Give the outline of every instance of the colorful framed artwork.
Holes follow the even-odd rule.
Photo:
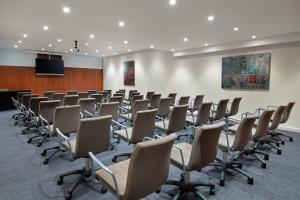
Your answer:
[[[222,88],[225,89],[260,90],[268,90],[270,85],[270,79],[271,57],[271,53],[262,53],[258,54],[243,55],[230,57],[222,57]]]
[[[135,61],[128,61],[124,62],[124,85],[134,86],[135,84]]]

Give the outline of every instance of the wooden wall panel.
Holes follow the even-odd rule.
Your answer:
[[[53,90],[59,92],[63,92],[69,90],[86,91],[90,89],[103,90],[103,70],[101,69],[74,68],[65,67],[65,76],[36,76],[34,67],[26,67],[4,66],[0,66],[0,88],[6,88],[10,90],[32,90],[32,92],[42,95],[46,91]]]

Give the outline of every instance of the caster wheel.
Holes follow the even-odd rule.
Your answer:
[[[120,139],[117,139],[117,143],[119,144],[120,143]]]
[[[45,136],[48,138],[50,138],[50,135]]]
[[[49,161],[48,159],[45,159],[43,162],[44,165],[47,165]]]
[[[117,159],[116,158],[112,158],[112,162],[116,163],[117,161]]]
[[[42,147],[40,146],[43,144],[39,143],[37,145],[38,147]]]
[[[46,155],[46,151],[43,151],[41,154],[41,156],[45,156]]]
[[[66,195],[65,193],[65,200],[71,200],[72,198],[72,194],[67,193]]]
[[[102,185],[101,192],[102,193],[106,193],[107,192],[107,188],[103,186]]]
[[[289,141],[292,142],[293,142],[293,138],[289,138]]]
[[[25,135],[26,131],[23,130],[22,133],[22,135]]]
[[[277,154],[280,155],[282,154],[282,151],[281,150],[277,150]]]
[[[220,180],[219,185],[223,187],[225,186],[225,181],[224,180]]]
[[[30,138],[27,142],[27,143],[31,143],[32,141]]]
[[[266,163],[262,163],[261,166],[261,168],[266,169]]]
[[[280,147],[280,144],[278,143],[275,144],[277,145],[275,146]]]
[[[113,145],[110,149],[110,150],[114,150],[114,149]]]
[[[269,160],[269,155],[265,155],[264,158],[264,160]]]
[[[284,145],[285,145],[285,141],[281,141],[281,144]]]
[[[17,122],[15,122],[14,124],[16,127],[17,123]]]
[[[240,169],[242,169],[243,165],[241,164],[239,164],[238,167]]]
[[[248,178],[247,182],[249,185],[253,185],[254,183],[254,179],[252,178]]]
[[[57,184],[60,185],[63,183],[63,180],[60,176],[57,180]]]
[[[155,191],[157,192],[155,193],[160,193],[161,191],[161,189],[159,189]]]
[[[209,190],[210,195],[215,195],[215,188],[210,188],[210,192]]]

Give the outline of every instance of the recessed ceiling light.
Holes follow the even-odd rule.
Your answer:
[[[150,48],[153,49],[154,47],[154,45],[150,45]]]
[[[176,50],[174,49],[170,50],[173,52]]]
[[[114,56],[115,55],[118,53],[114,52]]]
[[[18,43],[22,43],[21,39],[20,41],[19,39]]]
[[[73,52],[73,49],[68,50],[71,52]]]
[[[124,27],[125,25],[124,21],[119,21],[118,23],[119,27]]]
[[[70,7],[64,6],[63,8],[63,12],[66,13],[70,13]]]
[[[254,35],[252,35],[252,39],[256,39],[256,36]]]
[[[57,42],[62,42],[62,40],[61,39],[57,39]]]
[[[94,34],[90,34],[90,38],[92,39],[95,38]]]
[[[132,50],[128,49],[128,53],[129,52]]]
[[[88,54],[86,51],[85,53],[86,57]]]
[[[104,55],[103,53],[102,57],[106,56]]]
[[[182,40],[185,42],[189,41],[188,40],[188,38],[186,37]]]
[[[45,48],[40,49],[43,51],[45,51]]]
[[[23,34],[23,37],[26,38],[29,36],[27,34]]]
[[[50,28],[46,25],[44,25],[43,28],[44,30],[48,30]]]
[[[47,45],[50,47],[52,47],[52,44]]]
[[[169,0],[169,4],[172,6],[176,5],[177,1],[175,0]]]
[[[208,16],[208,21],[213,21],[214,20],[214,16],[213,15],[209,15],[211,16]]]
[[[84,44],[87,46],[89,46],[89,43]]]
[[[110,46],[108,46],[108,49],[111,50],[113,48]]]
[[[126,40],[125,39],[124,44],[128,44],[128,41]]]
[[[14,45],[14,48],[18,48],[18,45]]]
[[[100,51],[97,49],[94,51],[97,53]]]
[[[240,29],[238,27],[234,27],[233,29],[234,31],[238,31]]]
[[[205,43],[204,46],[207,47],[208,45],[208,43]]]
[[[68,53],[67,49],[65,52],[66,53]]]

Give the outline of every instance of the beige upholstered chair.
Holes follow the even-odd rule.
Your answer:
[[[79,99],[84,98],[88,98],[89,97],[89,93],[87,92],[78,92]]]
[[[240,124],[235,134],[231,134],[228,132],[223,132],[220,137],[219,142],[219,148],[222,150],[223,154],[223,160],[222,160],[218,158],[215,159],[219,162],[214,165],[221,167],[220,183],[221,187],[225,185],[225,172],[228,171],[234,171],[239,173],[247,177],[247,183],[252,185],[253,183],[253,177],[246,173],[245,171],[241,170],[242,164],[242,163],[234,161],[233,160],[233,159],[228,160],[228,155],[232,152],[239,152],[244,151],[249,142],[251,134],[252,128],[257,118],[256,114],[251,116],[248,116],[243,119]]]
[[[110,136],[111,116],[105,116],[101,117],[97,117],[86,119],[81,119],[78,126],[77,135],[75,139],[70,139],[67,137],[57,128],[56,132],[58,133],[63,140],[62,144],[66,150],[70,152],[72,158],[80,159],[81,158],[85,159],[85,165],[83,169],[69,171],[59,176],[57,182],[59,185],[63,183],[63,179],[67,176],[74,175],[80,175],[76,181],[70,187],[65,194],[65,199],[71,199],[73,192],[80,183],[90,180],[91,174],[91,167],[89,157],[89,152],[92,152],[94,154],[99,154],[108,150],[110,143]]]
[[[170,97],[172,99],[171,104],[173,107],[175,105],[176,101],[176,97],[177,93],[169,93],[168,97]]]
[[[160,101],[158,108],[158,113],[156,114],[160,117],[165,118],[169,115],[170,111],[170,107],[172,103],[172,98],[170,97],[166,98],[161,98]]]
[[[25,113],[23,112],[22,105],[22,100],[24,95],[27,94],[31,94],[31,92],[18,92],[17,95],[17,99],[12,98],[14,106],[15,106],[18,111],[21,111],[18,113],[13,115],[12,118],[16,120],[15,121],[14,125],[17,125],[18,122],[23,120],[24,116],[25,118]]]
[[[138,100],[134,101],[134,102],[131,107],[131,110],[127,110],[127,113],[122,114],[121,117],[122,117],[130,121],[133,121],[135,114],[139,111],[148,110],[148,105],[149,101],[148,99],[144,99],[142,100]]]
[[[29,107],[30,99],[34,97],[38,97],[38,95],[36,94],[25,94],[24,96],[23,94],[22,100],[21,109],[23,113],[24,117],[22,120],[18,121],[17,122],[17,123],[23,121],[25,124],[26,126],[26,124],[30,119],[29,111]],[[16,123],[15,124],[16,126]]]
[[[118,121],[119,116],[118,109],[119,103],[117,102],[111,102],[107,103],[102,103],[100,107],[99,114],[99,116],[111,115],[113,120]]]
[[[96,106],[98,109],[99,107],[103,101],[103,94],[93,94],[92,93],[91,98],[95,98]]]
[[[80,105],[75,105],[71,106],[65,106],[57,107],[55,111],[53,125],[53,130],[59,129],[63,134],[68,135],[77,131],[77,127],[79,123],[80,117]],[[47,164],[48,164],[49,160],[56,154],[60,152],[66,151],[65,150],[62,145],[60,138],[59,141],[58,139],[59,145],[52,147],[44,149],[41,155],[44,156],[46,155],[48,151],[52,150],[56,150],[54,152],[45,158],[44,162],[42,163]],[[58,136],[56,131],[53,131],[52,135]]]
[[[210,121],[212,122],[220,120],[223,120],[225,118],[227,110],[227,104],[228,106],[229,99],[221,99],[218,104],[213,104],[213,108],[211,114]],[[215,107],[216,105],[216,109]]]
[[[129,98],[128,97],[128,102],[131,102],[133,96],[138,95],[140,95],[140,92],[136,91],[132,91],[134,92],[131,92]]]
[[[128,144],[137,144],[138,142],[142,142],[144,137],[148,137],[153,138],[155,126],[155,118],[157,113],[157,109],[154,109],[150,110],[138,111],[135,115],[133,121],[133,126],[129,128],[113,120],[113,124],[119,128],[121,128],[120,130],[116,130],[114,131],[114,135],[128,142]],[[117,158],[123,156],[131,156],[131,153],[125,153],[118,155],[117,155],[113,157],[113,162],[116,162]]]
[[[153,95],[154,95],[155,92],[153,91],[148,91],[146,94],[146,99],[148,99],[150,101],[151,100]]]
[[[91,98],[93,94],[97,94],[97,90],[88,90],[88,97]]]
[[[77,95],[66,95],[64,98],[64,106],[78,105],[79,101],[79,96]]]
[[[76,90],[70,90],[66,92],[68,96],[69,95],[78,95],[78,91]]]
[[[199,110],[203,101],[204,97],[204,95],[197,95],[194,100],[193,98],[192,101],[191,101],[189,110],[193,113],[195,111]]]
[[[79,99],[79,104],[81,107],[81,113],[83,118],[93,117],[95,116],[96,102],[94,98],[83,98]]]
[[[59,100],[61,104],[61,106],[62,106],[64,102],[64,97],[67,95],[64,93],[54,93],[53,96],[53,100]]]
[[[181,106],[176,106],[171,110],[170,117],[167,119],[161,118],[157,116],[157,118],[161,121],[159,121],[155,123],[155,127],[159,129],[164,131],[165,134],[168,134],[176,132],[184,129],[185,127],[186,115],[188,107],[188,105],[179,105]]]
[[[107,94],[107,98],[108,97],[112,96],[112,90],[108,89],[107,89],[102,92],[105,92]]]
[[[185,193],[192,192],[198,197],[202,199],[206,199],[203,194],[197,191],[196,187],[203,186],[210,188],[210,194],[215,194],[215,185],[210,183],[196,182],[190,182],[190,173],[193,171],[199,171],[210,164],[213,163],[216,158],[218,141],[222,130],[225,124],[224,122],[220,122],[212,125],[206,125],[201,127],[197,132],[194,139],[192,144],[183,142],[178,144],[174,145],[171,155],[171,163],[175,166],[182,170],[181,179],[180,181],[167,180],[166,185],[174,185],[179,187],[180,191],[173,199],[178,199]]]
[[[45,91],[44,93],[44,97],[48,97],[48,100],[53,100],[53,94],[57,92],[55,91]]]
[[[110,96],[109,102],[118,102],[119,104],[120,106],[123,100],[123,97],[121,96],[112,96],[111,98]]]
[[[96,179],[103,182],[106,187],[120,199],[125,200],[136,200],[141,199],[158,190],[166,181],[169,173],[170,157],[172,147],[177,135],[173,134],[156,140],[143,142],[137,144],[130,159],[111,165],[107,167],[90,152],[91,163],[101,166],[99,170],[95,171],[94,175]]]
[[[151,99],[149,108],[154,109],[154,108],[158,108],[160,102],[161,96],[161,94],[153,94]]]
[[[180,99],[178,101],[177,105],[184,105],[189,104],[189,102],[190,96],[184,96],[180,97]]]

